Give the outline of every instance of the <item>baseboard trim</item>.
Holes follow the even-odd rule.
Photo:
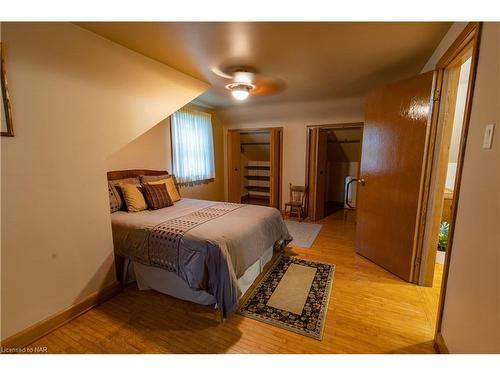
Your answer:
[[[120,292],[120,285],[116,280],[115,282],[92,294],[83,300],[19,332],[7,338],[0,342],[0,347],[9,348],[22,348],[30,344],[72,320],[96,306],[106,301]]]
[[[438,332],[436,335],[434,342],[434,346],[437,352],[441,354],[449,354],[449,351],[447,347],[441,332]]]

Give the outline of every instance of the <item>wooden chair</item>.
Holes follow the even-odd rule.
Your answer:
[[[294,212],[294,210],[301,222],[303,220],[305,212],[305,204],[307,193],[307,186],[297,186],[290,184],[290,201],[285,203],[285,214],[286,216],[288,206],[290,208],[288,216],[291,217]]]

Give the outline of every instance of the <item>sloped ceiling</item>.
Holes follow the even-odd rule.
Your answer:
[[[362,129],[330,129],[328,132],[328,158],[332,161],[352,161],[350,162],[360,161]]]
[[[261,103],[310,101],[363,95],[375,86],[418,74],[452,23],[440,22],[400,22],[396,23],[380,22],[326,23],[262,22],[201,22],[195,23],[167,22],[134,23],[120,22],[92,22],[79,25],[134,50],[208,83],[213,87],[199,98],[199,103],[218,108],[234,106],[251,106]],[[223,86],[230,82],[220,78],[213,73],[213,68],[220,68],[231,65],[254,66],[261,74],[281,80],[285,89],[272,96],[252,97],[243,103],[236,102]]]

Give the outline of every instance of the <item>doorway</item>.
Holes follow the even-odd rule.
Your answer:
[[[437,237],[438,245],[437,243],[436,264],[444,265],[445,256],[449,233],[449,227],[451,220],[451,211],[453,203],[457,170],[458,157],[464,120],[465,105],[468,92],[471,61],[471,49],[467,49],[464,55],[459,57],[454,64],[445,70],[445,95],[446,99],[444,103],[442,126],[441,149],[443,164],[442,168],[445,173],[445,177],[441,177],[440,185],[444,184],[444,191],[441,197],[437,196],[438,204],[442,206],[441,211],[441,216],[439,220],[439,233]]]
[[[428,190],[424,197],[423,203],[426,210],[422,211],[421,238],[417,251],[422,260],[419,267],[415,267],[419,277],[418,281],[419,285],[432,286],[433,274],[442,272],[441,292],[437,311],[435,343],[437,351],[448,352],[440,333],[443,308],[446,295],[446,288],[453,242],[457,206],[459,199],[461,178],[476,74],[481,28],[481,23],[473,22],[467,25],[436,65],[436,90],[441,93],[439,106],[433,111],[432,126],[435,132],[431,135],[433,148],[429,149],[428,164]]]
[[[351,124],[334,124],[308,127],[307,141],[308,145],[307,178],[310,196],[307,206],[308,217],[313,221],[317,221],[338,211],[355,212],[357,199],[357,182],[359,175],[359,169],[361,157],[362,123],[355,123]]]
[[[265,128],[263,129],[234,129],[228,130],[227,143],[228,169],[228,197],[230,202],[267,206],[281,208],[282,132],[282,128]]]

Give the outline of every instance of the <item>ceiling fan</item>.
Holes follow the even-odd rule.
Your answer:
[[[233,97],[237,100],[241,101],[246,99],[250,96],[271,95],[283,90],[285,86],[284,82],[278,79],[266,76],[260,73],[255,69],[250,67],[233,66],[222,69],[213,67],[211,71],[220,78],[232,81],[224,85],[225,88],[230,91]]]

